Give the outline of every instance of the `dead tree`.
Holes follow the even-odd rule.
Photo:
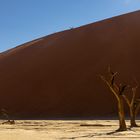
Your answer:
[[[127,104],[129,108],[130,114],[130,127],[138,127],[138,125],[137,125],[135,120],[139,110],[140,106],[140,99],[137,99],[136,97],[136,93],[138,86],[137,84],[136,86],[132,88],[132,98],[130,99],[125,95],[123,95],[123,97]]]
[[[125,119],[124,107],[123,102],[123,96],[122,96],[124,91],[125,91],[126,86],[117,86],[117,84],[115,82],[115,76],[117,75],[117,71],[116,73],[110,71],[110,67],[109,70],[109,77],[110,77],[108,81],[104,76],[100,75],[101,79],[106,83],[110,90],[113,94],[115,97],[117,101],[118,108],[119,124],[119,129],[116,131],[126,131],[127,129]]]
[[[14,120],[10,120],[9,114],[7,110],[5,109],[1,109],[1,113],[3,116],[3,118],[4,116],[7,121],[6,121],[1,124],[12,124],[10,125],[15,124],[15,121]]]

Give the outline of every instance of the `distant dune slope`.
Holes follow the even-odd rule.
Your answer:
[[[80,117],[84,117],[105,116],[114,114],[116,110],[116,101],[104,83],[100,79],[98,75],[100,74],[104,74],[109,64],[112,68],[112,69],[119,72],[119,79],[126,83],[133,84],[133,77],[136,77],[140,83],[140,11],[135,12],[112,18],[77,28],[64,31],[50,35],[34,41],[29,42],[0,54],[0,108],[6,108],[14,116],[20,118],[24,117],[27,118],[35,118]]]

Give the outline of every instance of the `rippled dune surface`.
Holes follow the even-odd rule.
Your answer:
[[[114,133],[114,132],[118,127],[118,121],[116,120],[82,120],[68,121],[56,120],[58,121],[52,120],[19,120],[21,121],[16,121],[16,125],[11,125],[3,124],[5,125],[0,125],[0,140],[67,140],[71,139],[82,140],[90,140],[94,139],[101,140],[111,140],[112,138],[117,139],[127,140],[130,139],[140,139],[140,128],[134,128],[130,129],[127,131]],[[129,125],[129,123],[127,120],[127,124]],[[139,125],[140,121],[136,121],[138,122]],[[3,122],[2,120],[1,123]]]

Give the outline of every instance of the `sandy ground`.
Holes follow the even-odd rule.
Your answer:
[[[11,125],[3,124],[5,125],[0,125],[0,140],[67,140],[71,139],[80,140],[93,140],[91,139],[98,140],[106,140],[119,139],[123,140],[134,139],[140,139],[140,128],[134,128],[125,132],[111,133],[118,128],[118,121],[116,120],[97,120],[89,121],[85,120],[79,121],[49,121],[51,120],[34,121],[27,120],[25,121],[16,121],[16,125]],[[128,120],[126,124],[129,124]],[[140,121],[136,121],[139,123],[140,125]]]

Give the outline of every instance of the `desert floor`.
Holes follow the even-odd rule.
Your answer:
[[[24,120],[16,121],[16,125],[7,125],[9,124],[0,125],[0,140],[67,140],[71,139],[80,140],[110,140],[114,139],[118,140],[119,139],[123,140],[134,139],[140,139],[140,127],[138,128],[134,128],[130,129],[127,131],[114,133],[114,132],[118,127],[118,120],[79,120],[65,121],[59,120],[55,121],[49,120]],[[140,121],[138,119],[137,123],[140,125]],[[129,125],[129,121],[127,121],[128,126]],[[0,121],[1,124],[4,121]]]

